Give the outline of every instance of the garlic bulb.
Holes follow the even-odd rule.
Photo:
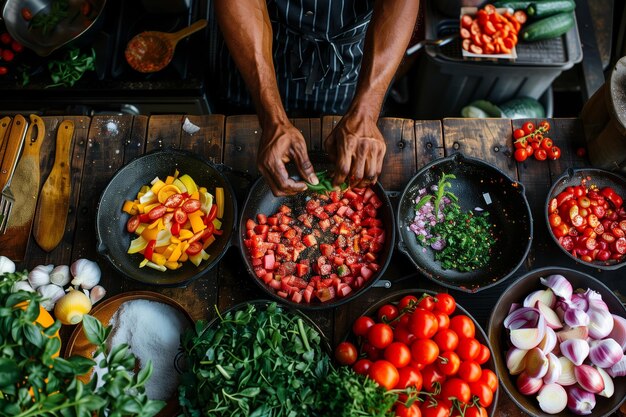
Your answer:
[[[15,263],[10,259],[4,256],[0,256],[0,275],[7,273],[14,273],[16,269]]]
[[[79,286],[84,289],[91,289],[99,283],[101,275],[101,271],[97,263],[86,259],[79,259],[72,264],[70,269],[71,273],[74,278],[71,282],[72,286]]]
[[[55,317],[63,323],[63,324],[70,325],[76,324],[82,321],[84,315],[88,313],[92,309],[92,304],[89,298],[82,291],[71,289],[68,293],[58,300],[54,309]]]
[[[91,289],[89,295],[90,301],[91,299],[92,304],[94,304],[101,300],[106,294],[106,290],[101,286],[97,285]]]
[[[20,290],[29,292],[33,292],[35,291],[27,281],[18,281],[13,284],[11,291],[12,293],[20,291]]]
[[[53,269],[53,265],[39,265],[29,272],[28,276],[28,280],[33,289],[37,289],[42,286],[46,285],[50,283],[50,273]]]
[[[63,287],[69,283],[71,279],[69,266],[65,265],[61,265],[54,268],[50,273],[50,282],[59,286]]]
[[[65,291],[60,287],[54,284],[47,284],[37,288],[37,292],[45,298],[41,301],[41,306],[48,311],[52,311],[54,307],[56,302],[61,298],[65,296]]]

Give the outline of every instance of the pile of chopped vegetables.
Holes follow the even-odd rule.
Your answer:
[[[126,226],[128,232],[138,236],[130,242],[128,254],[141,253],[144,257],[139,266],[148,266],[159,271],[174,270],[179,268],[188,260],[198,267],[203,260],[209,260],[209,254],[205,251],[222,232],[222,220],[224,213],[224,189],[216,186],[215,197],[204,187],[198,187],[193,179],[188,174],[180,175],[177,170],[174,175],[162,180],[157,176],[149,185],[143,186],[139,191],[135,200],[125,200],[122,210],[131,215]]]
[[[495,243],[492,229],[493,225],[488,221],[489,213],[477,208],[473,211],[463,211],[458,203],[458,197],[448,190],[451,185],[449,180],[457,178],[451,174],[443,174],[437,185],[430,186],[431,194],[425,189],[420,189],[416,201],[414,221],[409,225],[409,229],[417,235],[418,242],[423,246],[429,245],[435,252],[435,260],[440,261],[442,268],[467,272],[482,268],[489,262],[491,250]]]

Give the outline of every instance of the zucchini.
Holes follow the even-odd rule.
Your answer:
[[[527,97],[520,97],[508,101],[498,106],[505,117],[510,119],[529,118],[545,118],[545,111],[542,105],[535,99]]]
[[[497,8],[506,8],[511,9],[515,11],[518,10],[522,10],[526,11],[527,9],[534,1],[498,1],[493,3],[493,5]]]
[[[568,32],[575,24],[574,16],[572,12],[565,12],[550,16],[529,24],[523,27],[521,35],[522,39],[529,42],[536,41],[558,37]]]
[[[546,0],[542,1],[537,1],[532,3],[527,7],[526,11],[528,16],[534,18],[541,18],[550,16],[566,12],[572,12],[575,8],[575,2],[571,0]]]

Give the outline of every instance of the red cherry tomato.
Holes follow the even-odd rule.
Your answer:
[[[371,367],[372,361],[368,359],[360,359],[356,361],[353,366],[353,370],[357,373],[363,375],[368,375],[369,368]]]
[[[408,307],[412,307],[416,306],[418,301],[417,297],[416,297],[412,295],[406,295],[408,296],[404,296],[399,302],[398,305],[398,309],[401,311]]]
[[[548,151],[548,157],[553,160],[556,160],[560,158],[561,156],[561,149],[557,146],[553,145]]]
[[[394,412],[396,417],[421,417],[422,415],[419,407],[417,403],[413,403],[409,408],[400,403],[395,406]]]
[[[388,390],[393,389],[397,385],[399,378],[398,370],[390,363],[385,360],[378,360],[373,363],[370,367],[368,373],[369,377],[380,385]]]
[[[460,364],[460,359],[458,355],[454,352],[447,351],[449,352],[444,352],[439,355],[435,363],[436,363],[439,370],[445,375],[449,376],[454,375],[458,372]]]
[[[3,66],[0,66],[0,76],[5,75],[9,72],[7,67]]]
[[[542,149],[537,149],[534,154],[535,159],[541,161],[543,161],[547,159],[547,153],[545,149],[541,148]]]
[[[367,316],[359,316],[355,321],[352,326],[352,330],[355,336],[360,337],[366,337],[369,330],[375,323],[373,319]]]
[[[480,352],[480,342],[474,338],[462,338],[459,342],[456,352],[462,360],[472,360],[476,358]]]
[[[367,338],[370,344],[379,349],[384,349],[393,342],[393,332],[392,328],[388,325],[383,323],[375,323],[370,329],[367,334]]]
[[[33,17],[32,13],[29,8],[25,7],[24,6],[21,10],[21,14],[23,19],[27,21],[30,21]]]
[[[418,307],[426,310],[431,311],[434,309],[435,305],[435,300],[432,296],[428,295],[424,297],[418,302]]]
[[[545,132],[548,132],[550,129],[550,123],[547,121],[543,121],[538,125],[539,129],[541,129]]]
[[[485,408],[478,406],[474,406],[466,408],[465,413],[465,417],[488,417],[488,414]]]
[[[486,345],[481,344],[479,354],[474,359],[477,363],[482,365],[488,361],[491,355],[491,353],[489,349]]]
[[[439,400],[436,405],[429,404],[429,401],[425,401],[421,406],[420,409],[422,413],[422,417],[448,417],[451,411],[451,407],[450,407],[443,403],[443,401]]]
[[[0,34],[0,42],[6,45],[10,45],[13,40],[9,33],[7,32],[2,32],[4,33]]]
[[[516,140],[521,138],[525,136],[526,134],[524,130],[522,129],[516,129],[515,131],[514,129],[513,135]]]
[[[458,373],[458,376],[462,379],[467,382],[475,382],[479,380],[482,375],[482,370],[481,365],[474,361],[463,361],[460,365]]]
[[[392,364],[397,368],[402,368],[408,365],[411,361],[411,352],[409,348],[406,344],[399,342],[393,342],[385,348],[384,353],[384,358]]]
[[[144,250],[144,257],[150,261],[152,260],[156,243],[156,240],[150,240]]]
[[[436,300],[435,308],[440,311],[450,315],[455,311],[456,307],[456,303],[454,299],[450,294],[444,293],[440,293],[435,296]]]
[[[460,339],[465,338],[475,338],[475,325],[473,321],[468,316],[464,315],[458,315],[451,318],[450,323],[450,328],[456,332]]]
[[[479,404],[483,407],[489,407],[493,401],[493,392],[487,384],[480,382],[473,382],[469,384],[471,390],[471,394],[478,397]]]
[[[433,339],[438,346],[441,351],[454,351],[457,347],[459,343],[459,339],[456,333],[452,330],[443,328],[445,329],[439,329],[433,338]]]
[[[543,137],[545,138],[541,141],[541,147],[547,151],[553,146],[553,140],[547,137]]]
[[[420,372],[421,372],[423,380],[423,389],[428,392],[433,392],[435,389],[435,383],[442,383],[445,379],[445,375],[433,364],[424,367]]]
[[[385,323],[389,323],[398,317],[399,312],[397,307],[391,304],[385,304],[378,309],[377,316],[378,320]]]
[[[9,49],[4,49],[2,52],[2,59],[7,62],[12,62],[15,56],[15,55],[13,51]]]
[[[499,382],[497,377],[495,373],[489,369],[483,369],[482,372],[480,379],[479,378],[480,382],[485,383],[491,390],[494,394],[498,387]]]
[[[437,319],[432,312],[422,309],[416,309],[410,317],[408,328],[418,339],[428,339],[435,335],[438,329],[438,324]]]
[[[423,382],[421,373],[418,369],[412,366],[405,366],[405,367],[398,369],[399,375],[399,379],[398,383],[395,388],[398,389],[404,389],[410,387],[414,387],[418,392],[421,390]]]
[[[126,228],[129,233],[134,233],[137,229],[140,223],[140,219],[138,215],[132,215],[127,222]]]
[[[522,127],[522,128],[527,136],[535,131],[535,127],[533,123],[531,122],[526,122]]]
[[[440,351],[438,345],[433,340],[429,339],[416,339],[412,344],[410,349],[412,358],[416,361],[424,365],[428,365],[436,361]]]
[[[357,359],[358,355],[357,349],[353,343],[347,342],[342,342],[337,345],[334,352],[335,356],[335,360],[342,365],[351,365],[355,363]]]
[[[448,315],[442,312],[438,311],[434,311],[433,313],[435,316],[437,320],[438,324],[438,330],[446,328],[448,328],[450,323],[450,319]]]
[[[441,392],[442,397],[447,399],[454,398],[458,400],[462,403],[467,403],[470,401],[471,397],[470,385],[465,381],[459,378],[450,378],[444,382]]]
[[[12,48],[14,52],[19,53],[23,51],[23,45],[20,43],[14,40],[11,44],[11,48]]]
[[[514,153],[514,157],[517,162],[523,162],[527,159],[528,155],[528,153],[525,148],[519,148],[521,149],[516,149]]]

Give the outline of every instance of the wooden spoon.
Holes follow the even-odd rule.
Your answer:
[[[43,250],[50,252],[58,245],[63,237],[69,208],[71,179],[70,158],[74,128],[73,121],[66,120],[59,125],[57,133],[55,159],[53,167],[43,186],[33,226],[33,234],[37,243]]]
[[[168,65],[172,59],[176,45],[179,41],[207,26],[207,19],[201,19],[193,24],[175,33],[170,33],[154,31],[146,31],[137,35],[130,40],[125,51],[125,57],[130,66],[138,72],[147,73],[155,72],[159,71]]]

